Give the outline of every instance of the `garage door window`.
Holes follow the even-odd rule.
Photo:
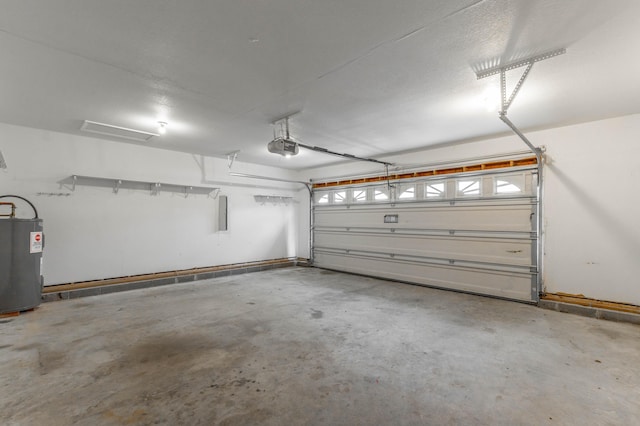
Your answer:
[[[356,202],[366,202],[367,200],[367,190],[365,189],[357,189],[353,190],[353,201]]]
[[[375,189],[374,196],[374,200],[377,201],[384,201],[389,200],[389,193],[387,189],[381,189]]]
[[[431,183],[427,183],[425,186],[425,195],[427,199],[441,198],[445,198],[446,194],[446,186],[445,182],[435,182]]]
[[[317,204],[328,204],[329,202],[329,194],[327,193],[321,193],[316,195],[317,197]]]
[[[399,200],[412,200],[416,199],[416,196],[415,185],[407,185],[403,186],[400,186],[399,196]]]
[[[334,203],[337,204],[344,203],[346,200],[346,191],[336,191],[334,194]]]
[[[502,195],[515,194],[524,192],[525,184],[525,176],[522,174],[518,174],[514,175],[510,175],[500,176],[494,177],[494,194],[498,195]]]
[[[481,194],[480,189],[480,179],[465,179],[457,181],[457,196],[465,197],[468,196],[477,196]]]

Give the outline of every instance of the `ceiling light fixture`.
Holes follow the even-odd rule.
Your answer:
[[[167,130],[168,123],[163,121],[158,121],[158,132],[161,136],[162,135],[166,134]]]
[[[147,142],[153,137],[159,135],[156,133],[152,133],[144,131],[122,127],[108,124],[85,120],[80,128],[81,131],[113,137],[131,140],[141,142]]]

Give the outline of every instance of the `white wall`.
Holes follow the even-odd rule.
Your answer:
[[[254,200],[253,195],[300,196],[300,186],[240,178],[228,176],[227,159],[202,158],[182,153],[0,124],[0,147],[8,167],[0,172],[0,194],[12,193],[26,197],[36,205],[43,220],[46,240],[43,269],[46,285],[157,272],[296,256],[298,240],[297,204],[260,204]],[[216,233],[218,200],[202,195],[185,195],[162,192],[155,197],[146,191],[121,189],[117,195],[109,188],[78,185],[73,193],[70,186],[59,183],[72,174],[191,185],[220,186],[222,195],[227,195],[229,202],[229,231]],[[294,173],[279,169],[248,164],[236,160],[232,171],[288,179],[295,177]],[[20,217],[31,217],[31,211],[20,203]],[[68,196],[37,195],[38,193],[72,194]]]
[[[640,305],[640,199],[637,194],[637,187],[640,182],[640,114],[541,132],[539,140],[548,146],[548,160],[545,190],[546,245],[545,250],[547,291],[574,293],[600,299],[631,303]]]
[[[548,163],[545,167],[544,206],[545,234],[544,281],[547,291],[580,294],[593,298],[640,305],[640,199],[637,188],[640,181],[640,114],[534,132],[527,132],[528,138],[537,146],[546,146]],[[526,150],[525,144],[513,135],[421,151],[384,159],[401,164],[431,164],[436,162],[463,159],[493,154]],[[301,174],[301,178],[322,178],[374,172],[382,174],[380,167],[366,163],[352,163],[347,166],[343,165],[310,170]]]
[[[44,273],[46,283],[50,284],[293,256],[308,257],[308,194],[299,186],[229,177],[225,159],[206,158],[204,175],[192,155],[0,124],[0,148],[9,167],[0,171],[0,194],[13,193],[27,197],[36,204],[45,223],[46,242]],[[572,293],[605,300],[640,304],[640,201],[635,188],[640,179],[640,118],[639,114],[558,128],[526,133],[534,144],[546,146],[549,163],[545,170],[545,263],[544,280],[547,291]],[[69,193],[70,189],[57,183],[73,174],[215,186],[223,180],[237,185],[222,185],[222,194],[229,196],[230,230],[222,233],[215,230],[217,201],[206,197],[163,193],[154,197],[143,191],[122,190],[116,196],[109,188],[79,187],[68,197],[36,195],[40,192]],[[423,164],[525,150],[524,144],[514,135],[426,150],[388,158],[400,164]],[[382,171],[380,167],[364,163],[350,163],[295,173],[236,161],[232,169],[237,172],[300,180]],[[252,196],[257,194],[292,196],[297,201],[288,206],[256,203]],[[254,188],[240,185],[265,185],[274,188]],[[21,207],[24,215],[28,215],[28,209]]]

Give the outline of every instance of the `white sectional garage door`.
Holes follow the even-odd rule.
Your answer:
[[[314,191],[313,263],[317,267],[393,279],[413,283],[530,302],[538,301],[537,271],[537,209],[536,170],[533,166],[499,170],[402,179],[385,182],[334,185]]]

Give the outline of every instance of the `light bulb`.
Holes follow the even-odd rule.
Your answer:
[[[162,135],[166,134],[167,130],[167,122],[159,121],[158,124],[158,133]]]

